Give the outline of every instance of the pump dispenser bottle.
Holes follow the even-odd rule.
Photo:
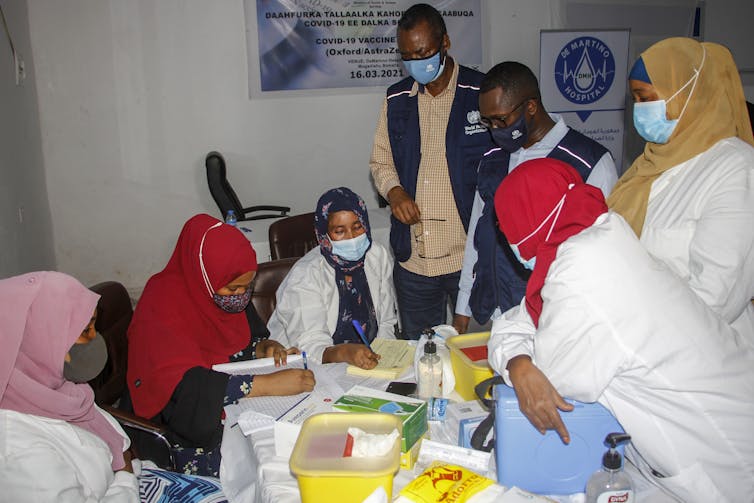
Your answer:
[[[631,479],[623,470],[623,462],[621,454],[615,448],[620,444],[630,440],[630,436],[623,433],[609,433],[606,437],[604,442],[609,448],[602,457],[602,469],[594,473],[587,482],[586,491],[586,503],[634,503],[635,501]]]
[[[417,375],[418,387],[417,391],[419,398],[426,400],[433,397],[442,397],[442,364],[441,359],[437,353],[436,344],[432,339],[433,331],[426,332],[428,339],[423,348],[424,353],[419,360],[417,367]]]

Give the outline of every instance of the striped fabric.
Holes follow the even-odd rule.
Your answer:
[[[140,499],[142,503],[228,503],[222,491],[219,480],[182,474],[163,470],[143,469],[138,479],[139,485]]]

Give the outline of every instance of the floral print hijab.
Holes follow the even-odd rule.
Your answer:
[[[335,270],[335,280],[339,295],[339,309],[338,322],[332,339],[335,344],[351,342],[362,343],[352,324],[352,320],[357,320],[370,342],[376,337],[378,326],[373,302],[364,268],[366,254],[358,261],[346,260],[332,252],[332,244],[328,235],[328,214],[340,211],[351,211],[355,213],[365,230],[370,243],[371,248],[372,239],[367,210],[363,199],[348,188],[338,187],[327,191],[320,197],[316,207],[314,220],[315,232],[321,253],[330,266]]]

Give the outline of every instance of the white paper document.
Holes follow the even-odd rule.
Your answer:
[[[250,374],[254,375],[261,374],[267,374],[288,368],[304,368],[303,363],[303,357],[299,354],[287,355],[287,364],[276,367],[274,363],[274,358],[272,357],[218,364],[213,365],[212,369],[216,371],[234,375]]]
[[[226,419],[232,425],[239,421],[240,417],[248,411],[253,412],[244,424],[248,428],[259,428],[266,422],[259,417],[263,416],[275,420],[284,415],[303,400],[308,397],[310,393],[306,392],[295,395],[285,396],[261,396],[241,399],[237,403],[225,407]],[[272,358],[268,358],[246,362],[238,362],[231,364],[222,364],[220,369],[213,367],[217,370],[230,373],[236,372],[242,374],[246,373],[257,374],[271,373],[289,368],[303,368],[303,361],[300,355],[290,355],[288,366],[275,367]],[[341,369],[340,374],[333,375],[332,365],[321,365],[310,363],[309,368],[314,373],[316,382],[315,391],[323,397],[328,397],[333,401],[341,396],[344,391],[336,379],[345,372]],[[251,367],[247,364],[267,359],[266,364]],[[247,363],[246,368],[236,364]]]

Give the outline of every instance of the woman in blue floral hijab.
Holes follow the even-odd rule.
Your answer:
[[[372,242],[367,210],[363,199],[348,188],[340,187],[325,192],[318,201],[315,213],[315,230],[321,254],[335,270],[335,277],[340,300],[338,321],[333,339],[334,344],[351,343],[364,343],[353,324],[354,319],[361,326],[363,333],[370,342],[377,336],[377,321],[374,306],[364,268],[365,253],[371,248]],[[374,359],[375,366],[378,361]]]
[[[366,369],[373,368],[380,358],[364,342],[358,329],[369,343],[377,337],[393,337],[396,318],[392,277],[392,258],[386,249],[373,241],[366,206],[362,198],[348,188],[338,187],[327,191],[320,197],[315,210],[314,227],[319,246],[298,261],[278,290],[276,310],[268,325],[272,339],[296,345],[316,361],[327,362],[347,362]]]

